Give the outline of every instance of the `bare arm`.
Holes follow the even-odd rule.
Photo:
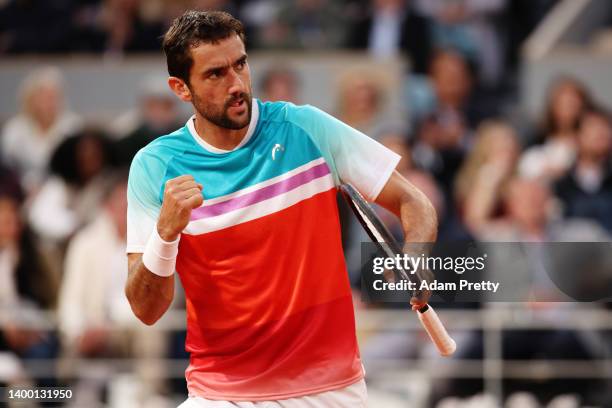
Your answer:
[[[173,299],[174,289],[174,263],[173,259],[166,269],[167,273],[154,273],[143,264],[143,253],[130,253],[128,257],[128,277],[125,292],[134,313],[142,322],[148,325],[154,324],[168,309]],[[175,242],[189,222],[191,211],[202,204],[202,185],[196,183],[192,176],[184,175],[167,181],[164,190],[164,196],[156,228],[160,238],[166,242]],[[155,262],[146,264],[154,270]],[[144,258],[149,260],[153,258]]]
[[[396,171],[394,171],[389,180],[377,198],[375,202],[392,212],[400,218],[405,236],[406,243],[430,243],[436,240],[438,227],[436,211],[427,197],[418,189]]]
[[[148,325],[154,324],[166,311],[172,302],[174,293],[174,276],[165,277],[159,276],[149,271],[142,262],[142,253],[132,253],[128,255],[128,278],[125,290],[126,295],[130,303],[133,312],[142,322]]]
[[[427,253],[428,243],[436,242],[438,225],[436,212],[428,197],[395,170],[389,180],[377,198],[376,203],[391,211],[400,218],[405,236],[404,252],[414,256],[419,256],[423,253]],[[422,291],[416,290],[411,301],[414,310],[419,309],[426,304],[431,295],[431,291]],[[430,270],[420,270],[416,272],[420,279],[429,281],[434,277]]]

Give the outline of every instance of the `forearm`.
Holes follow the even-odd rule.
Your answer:
[[[143,253],[134,253],[128,254],[128,277],[125,292],[133,311],[137,317],[147,325],[152,325],[162,316],[171,304],[174,293],[174,277],[180,234],[185,228],[189,222],[192,209],[199,207],[203,203],[202,185],[196,182],[192,175],[183,175],[166,181],[164,188],[164,197],[157,222],[147,242]]]
[[[383,206],[397,215],[401,221],[405,236],[404,252],[409,255],[417,257],[427,253],[430,246],[437,238],[438,221],[435,209],[428,198],[417,188],[395,170],[377,199],[377,203]],[[427,302],[431,293],[427,290],[416,290],[411,301],[414,309],[418,309]],[[430,281],[433,277],[431,271],[421,268],[415,272],[421,281],[425,280]]]
[[[437,231],[438,225],[436,211],[427,196],[405,178],[396,171],[394,171],[387,183],[377,198],[376,202],[393,213],[400,218],[405,237],[405,243],[430,243],[435,241],[437,237]]]
[[[406,245],[420,243],[431,243],[436,241],[437,235],[438,223],[436,211],[430,201],[422,192],[412,185],[409,185],[406,192],[402,195],[400,205],[400,217],[405,237]]]
[[[134,313],[142,322],[148,325],[154,324],[166,311],[169,307],[173,299],[174,291],[174,275],[166,277],[156,275],[148,270],[143,263],[140,256],[138,259],[130,260],[129,272],[125,290],[126,295]]]

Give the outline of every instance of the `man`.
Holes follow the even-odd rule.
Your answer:
[[[179,104],[172,92],[168,88],[164,77],[152,76],[145,80],[141,86],[139,99],[138,108],[123,115],[117,122],[118,127],[131,125],[129,129],[123,131],[119,130],[120,138],[115,144],[115,159],[121,165],[129,165],[138,151],[159,136],[169,133],[178,127],[184,119],[179,109]]]
[[[565,217],[585,218],[593,220],[612,233],[612,215],[610,211],[612,204],[612,169],[610,165],[610,159],[612,155],[612,121],[605,111],[592,110],[583,114],[578,126],[576,159],[568,174],[561,178],[554,187],[557,195],[563,203]]]
[[[356,342],[352,300],[342,251],[335,190],[341,181],[353,183],[366,197],[401,215],[408,242],[429,242],[436,239],[436,214],[425,196],[393,170],[400,157],[362,134],[312,106],[299,107],[285,102],[263,103],[253,98],[242,23],[223,12],[189,12],[176,19],[163,41],[170,76],[168,83],[179,99],[193,104],[195,114],[182,129],[154,141],[136,155],[131,168],[128,186],[128,251],[129,271],[126,293],[134,312],[146,324],[154,324],[172,303],[175,266],[182,282],[187,300],[188,333],[185,348],[192,354],[186,376],[190,397],[182,407],[259,407],[271,405],[286,407],[365,407],[364,375]],[[412,299],[415,308],[427,299]]]

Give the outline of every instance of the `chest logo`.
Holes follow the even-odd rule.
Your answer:
[[[275,160],[277,152],[282,152],[285,150],[283,146],[282,145],[277,143],[278,144],[275,144],[271,151],[272,160]]]

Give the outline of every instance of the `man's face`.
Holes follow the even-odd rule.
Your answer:
[[[252,94],[250,72],[244,45],[239,36],[235,35],[215,43],[202,44],[191,49],[191,54],[193,61],[190,73],[189,87],[193,104],[198,113],[211,123],[223,128],[236,130],[241,129],[249,124],[251,116]]]
[[[524,225],[539,225],[543,226],[547,221],[548,210],[550,209],[550,203],[551,197],[549,189],[538,182],[533,180],[516,179],[511,181],[508,190],[508,195],[506,199],[506,203],[510,216],[514,221]]]
[[[470,76],[466,62],[459,55],[452,53],[444,53],[437,56],[432,65],[432,79],[435,90],[440,103],[456,108],[462,107],[461,106],[469,95],[471,86]]]
[[[609,155],[612,148],[612,130],[606,118],[600,116],[595,114],[587,114],[582,123],[578,136],[579,153],[584,156],[604,159]]]

